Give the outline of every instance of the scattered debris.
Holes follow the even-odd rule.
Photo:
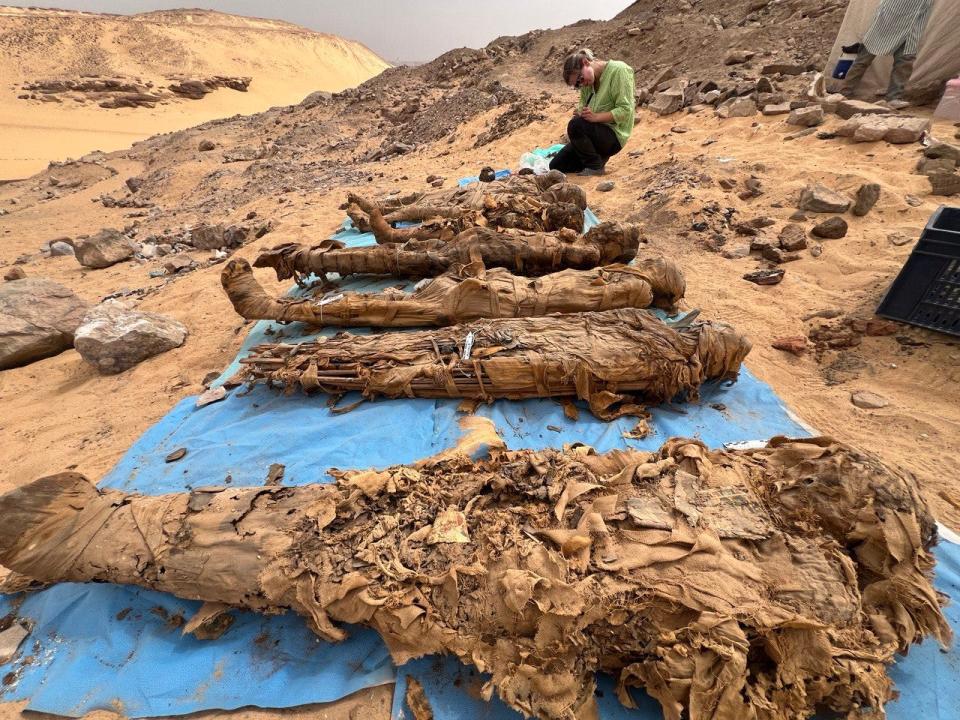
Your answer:
[[[181,447],[181,448],[176,449],[170,453],[165,457],[165,462],[168,463],[175,462],[185,457],[188,452],[186,448]]]

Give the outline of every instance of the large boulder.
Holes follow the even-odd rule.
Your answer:
[[[801,194],[799,205],[800,209],[818,213],[842,213],[847,211],[852,203],[849,198],[820,184],[815,184],[804,189]]]
[[[133,243],[121,233],[114,229],[104,229],[95,235],[82,241],[77,241],[75,245],[75,255],[79,263],[84,266],[97,269],[105,268],[133,257],[135,250]]]
[[[89,307],[84,301],[63,285],[45,279],[25,278],[0,284],[0,370],[16,367],[58,354],[73,345],[75,333]]]
[[[131,310],[121,303],[107,302],[95,307],[87,313],[75,334],[74,345],[84,360],[91,364],[104,374],[116,374],[128,369],[148,358],[180,346],[185,340],[188,332],[185,326],[177,321],[162,315]]]

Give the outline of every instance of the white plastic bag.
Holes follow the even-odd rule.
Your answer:
[[[529,152],[523,154],[520,159],[520,169],[529,168],[533,170],[536,175],[546,174],[549,170],[549,159],[540,156]]]

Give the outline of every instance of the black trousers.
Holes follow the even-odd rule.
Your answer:
[[[589,122],[579,117],[573,117],[568,124],[567,133],[570,142],[551,160],[550,169],[555,169],[565,173],[575,173],[587,168],[597,170],[602,169],[607,160],[621,150],[621,145],[612,127],[605,123],[597,123]]]

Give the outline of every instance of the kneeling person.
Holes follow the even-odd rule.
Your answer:
[[[567,129],[569,142],[551,161],[550,168],[567,173],[578,173],[582,175],[602,175],[608,159],[619,152],[626,143],[633,129],[635,113],[634,70],[624,62],[613,60],[597,60],[589,49],[582,49],[566,58],[563,68],[564,83],[580,91],[580,100]]]

